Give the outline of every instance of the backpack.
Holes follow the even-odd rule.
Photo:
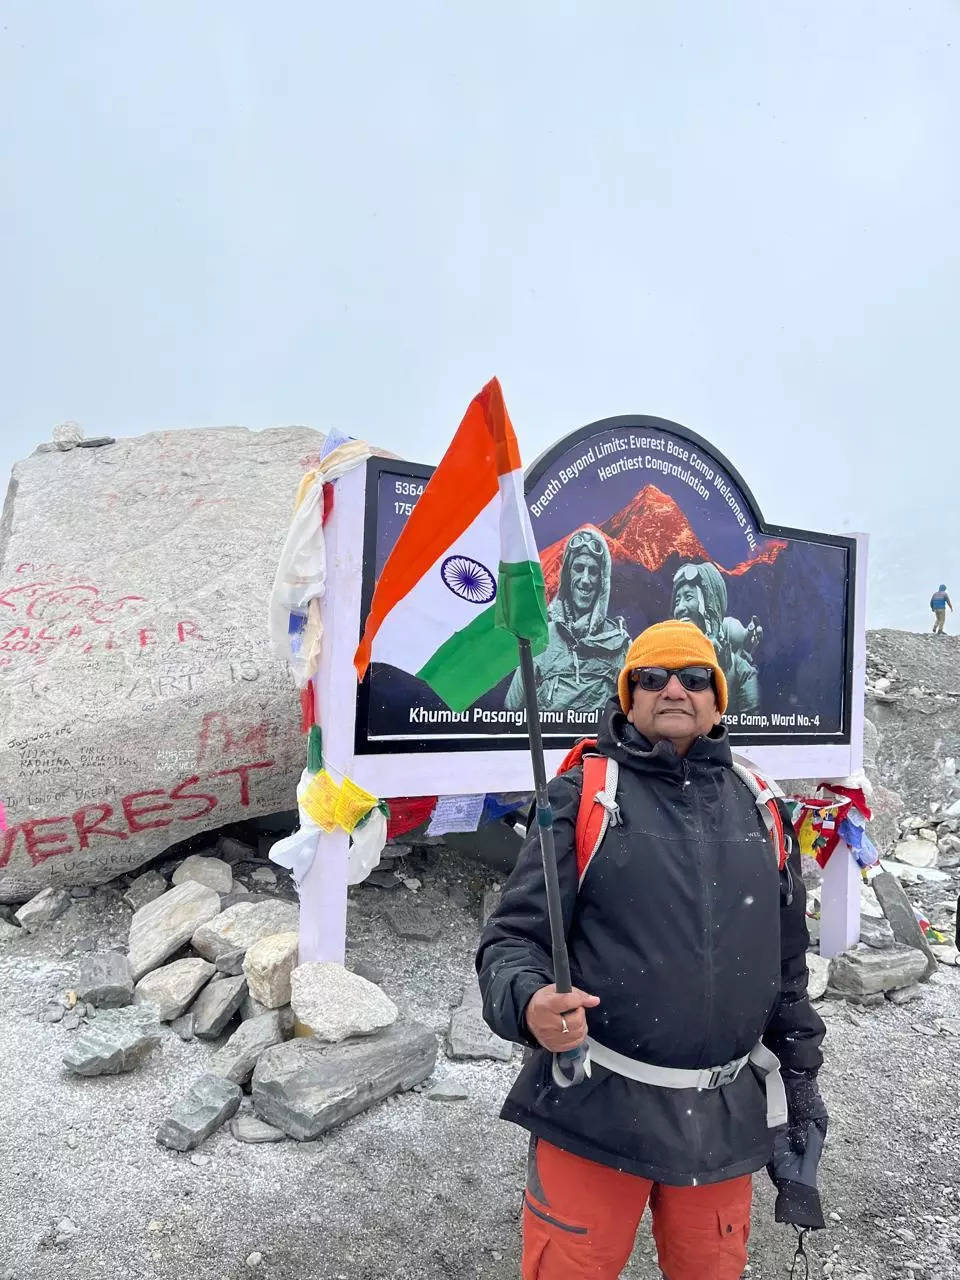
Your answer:
[[[563,760],[557,772],[557,777],[580,765],[583,771],[583,782],[576,826],[576,850],[579,887],[593,858],[598,851],[609,826],[620,826],[620,813],[616,799],[619,771],[618,761],[596,753],[596,739],[584,739],[576,744]],[[779,872],[785,868],[791,850],[791,839],[785,829],[777,801],[783,795],[777,784],[735,759],[732,770],[752,795],[769,836]]]

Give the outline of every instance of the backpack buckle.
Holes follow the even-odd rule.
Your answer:
[[[712,1069],[706,1088],[711,1090],[722,1087],[735,1081],[748,1058],[744,1057]]]
[[[622,820],[619,806],[616,801],[608,797],[605,791],[598,791],[594,798],[596,803],[600,805],[605,811],[610,826],[615,827],[621,825]]]

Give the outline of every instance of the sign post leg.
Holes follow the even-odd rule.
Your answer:
[[[347,858],[350,835],[336,827],[332,833],[320,833],[315,860],[300,887],[300,917],[299,962],[325,962],[344,963],[345,947],[347,895]]]
[[[838,955],[860,939],[860,879],[859,868],[847,845],[840,841],[824,868],[821,904],[820,955],[826,958]]]

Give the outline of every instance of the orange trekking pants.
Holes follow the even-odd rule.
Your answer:
[[[739,1280],[747,1260],[752,1182],[750,1175],[702,1186],[679,1187],[656,1183],[565,1152],[539,1138],[532,1140],[523,1215],[523,1280],[616,1280],[630,1257],[639,1223],[649,1200],[660,1268],[666,1280]]]

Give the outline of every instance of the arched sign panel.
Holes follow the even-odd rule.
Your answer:
[[[599,711],[611,694],[630,638],[652,623],[671,616],[689,618],[712,639],[727,675],[730,697],[727,720],[734,743],[748,747],[842,745],[851,743],[856,540],[765,525],[747,485],[710,444],[680,425],[658,418],[628,415],[594,423],[562,439],[529,468],[525,491],[547,584],[551,644],[535,663],[546,747],[564,748],[595,728]],[[355,748],[357,755],[420,752],[503,751],[527,748],[525,721],[517,680],[506,679],[466,712],[454,715],[416,677],[375,664],[359,695]],[[362,610],[365,616],[376,578],[431,470],[410,464],[374,458],[368,469]]]

